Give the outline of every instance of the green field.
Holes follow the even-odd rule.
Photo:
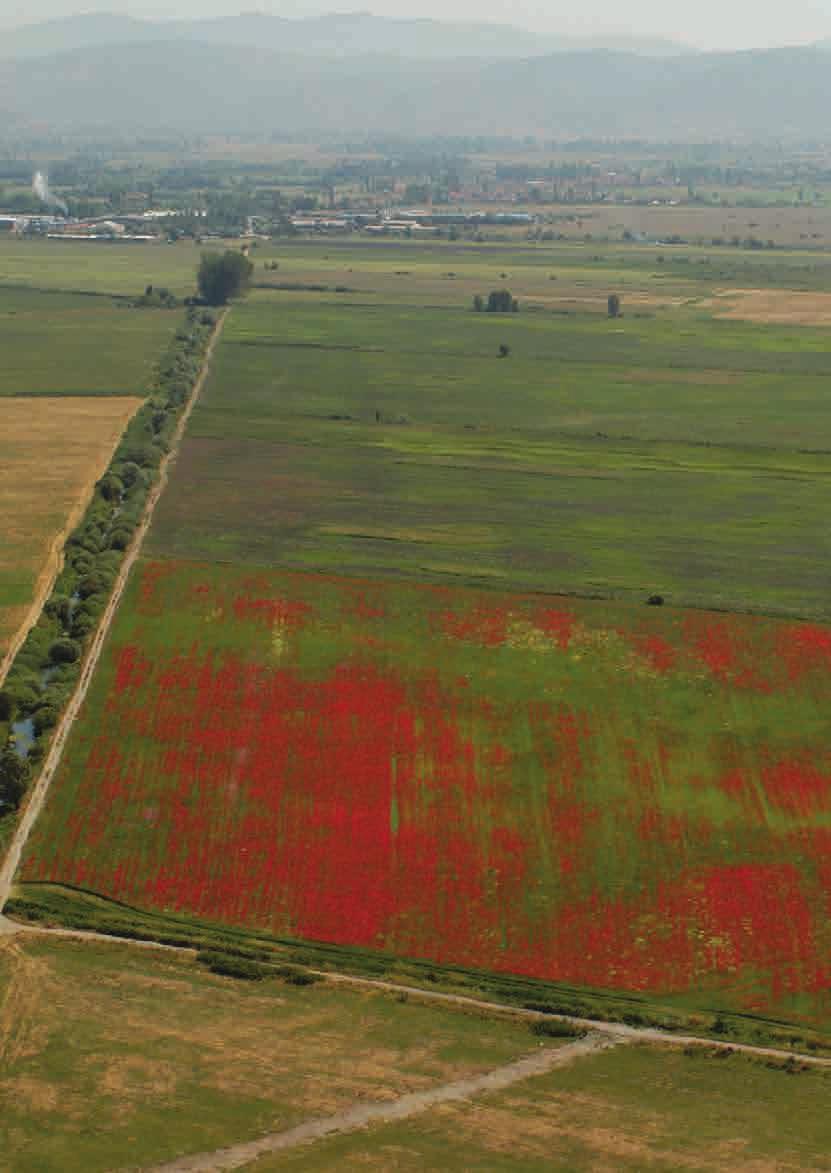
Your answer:
[[[96,292],[106,271],[107,250],[93,249],[65,270],[89,290],[77,293],[67,280],[64,290],[50,288],[50,268],[67,260],[61,243],[0,239],[0,398],[3,402],[0,446],[0,662],[38,589],[56,573],[63,532],[75,525],[126,424],[150,388],[159,361],[182,321],[181,312],[131,308],[126,300]],[[105,397],[119,398],[105,405]]]
[[[0,396],[31,395],[143,395],[156,362],[181,321],[179,313],[159,310],[134,310],[110,298],[12,289],[0,285],[0,350],[4,359],[0,368]]]
[[[831,546],[826,520],[831,494],[823,421],[831,359],[823,330],[716,320],[693,309],[673,308],[653,318],[612,321],[594,312],[566,318],[539,311],[503,316],[472,313],[465,305],[420,306],[414,277],[410,305],[260,290],[249,304],[235,308],[217,356],[214,374],[192,420],[177,469],[176,487],[163,501],[150,541],[153,553],[267,565],[547,591],[598,594],[640,600],[657,591],[678,605],[704,605],[819,617],[830,615],[826,568]],[[512,348],[507,360],[496,357],[502,341]]]
[[[687,290],[689,296],[704,294],[709,286],[827,290],[831,273],[831,257],[827,252],[780,248],[770,251],[743,251],[713,247],[616,244],[595,240],[572,242],[529,243],[516,238],[502,242],[470,243],[438,241],[332,239],[274,242],[261,257],[270,256],[280,260],[280,270],[267,276],[274,283],[304,274],[306,280],[348,284],[359,281],[362,273],[395,275],[396,270],[408,270],[421,281],[454,272],[461,280],[474,276],[491,279],[505,273],[522,290],[526,280],[537,285],[541,277],[572,278],[587,284],[623,280],[635,288],[645,284],[658,299],[675,288]]]
[[[0,236],[0,285],[8,287],[32,287],[43,290],[88,292],[134,297],[142,293],[147,285],[166,286],[175,294],[185,296],[193,293],[199,250],[190,241],[181,245],[149,244],[121,244],[114,242],[89,242],[7,238]]]
[[[673,1173],[680,1168],[694,1172],[758,1173],[762,1170],[793,1171],[826,1169],[831,1140],[828,1109],[831,1081],[826,1073],[804,1072],[795,1076],[737,1056],[725,1058],[627,1046],[587,1058],[563,1070],[528,1081],[506,1092],[486,1095],[469,1104],[445,1106],[407,1122],[374,1127],[283,1154],[266,1157],[246,1166],[247,1173],[322,1172],[337,1168],[418,1173],[426,1169],[537,1173],[574,1173],[579,1170]]]
[[[820,254],[519,243],[497,245],[317,240],[254,247],[256,288],[231,313],[143,550],[19,875],[11,915],[148,937],[258,949],[272,961],[297,952],[309,964],[628,1022],[825,1052],[828,1013],[831,766],[824,718],[831,681],[831,447],[826,428],[831,356],[826,328],[717,318],[723,289],[824,290],[831,260]],[[317,987],[292,993],[301,1025],[284,1029],[279,1068],[261,1052],[264,1004],[284,991],[271,981],[253,994],[191,970],[159,975],[126,955],[117,962],[140,1011],[111,1031],[90,987],[72,1037],[90,1040],[78,1073],[57,1065],[51,1087],[83,1078],[91,1116],[41,1096],[55,1122],[42,1129],[22,1072],[8,1148],[32,1155],[19,1169],[65,1167],[71,1133],[84,1170],[124,1165],[134,1131],[156,1146],[142,1160],[219,1145],[334,1109],[367,1089],[339,1077],[366,1039],[399,1037],[394,1003],[377,1020],[334,1003],[316,1015]],[[288,1168],[816,1169],[828,1152],[827,1077],[739,1059],[623,1048],[504,1095],[259,1163],[256,1173]],[[103,306],[102,330],[117,320],[176,322],[176,316],[114,307],[151,281],[185,293],[199,252],[190,244],[134,251],[1,242],[0,280],[60,291],[22,294],[13,323],[48,310],[55,323]],[[434,1072],[445,1023],[427,1010],[375,1073],[381,1086],[405,1053]],[[108,960],[74,946],[51,988],[77,993]],[[223,1006],[222,1024],[250,996],[260,1016],[216,1049],[206,1007]],[[522,302],[518,315],[474,314],[470,299],[504,284]],[[126,1053],[112,1082],[132,1105],[118,1116],[96,1056]],[[511,1052],[518,1035],[479,1034],[475,1064]],[[205,1015],[185,1045],[172,1020],[198,1005]],[[99,391],[122,362],[116,346],[95,368]],[[159,1024],[147,1023],[162,980],[172,995]],[[607,293],[623,295],[624,318],[608,319]],[[217,1054],[230,1055],[228,1077],[216,1078]]]

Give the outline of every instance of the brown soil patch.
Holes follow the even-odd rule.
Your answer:
[[[38,1020],[38,1012],[43,996],[47,973],[45,967],[16,944],[10,941],[2,946],[2,961],[6,978],[0,999],[0,1070],[8,1070],[13,1064],[37,1053],[44,1041],[47,1033]]]
[[[0,398],[0,598],[3,584],[34,580],[33,598],[28,606],[0,606],[0,684],[15,653],[42,606],[61,567],[64,540],[82,517],[95,483],[105,471],[117,442],[142,400],[135,397],[40,398]]]
[[[713,310],[718,318],[773,324],[817,326],[831,326],[831,293],[778,290],[734,290],[721,291],[705,305]]]

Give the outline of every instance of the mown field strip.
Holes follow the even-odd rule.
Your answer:
[[[505,1089],[518,1082],[547,1073],[594,1052],[616,1045],[620,1040],[597,1034],[591,1034],[570,1044],[533,1053],[500,1068],[478,1075],[465,1078],[434,1088],[407,1094],[392,1102],[358,1105],[329,1117],[310,1120],[290,1129],[214,1152],[187,1157],[156,1167],[151,1173],[218,1173],[239,1168],[262,1156],[308,1144],[332,1135],[409,1118],[440,1105],[467,1100],[473,1096]]]
[[[190,414],[203,388],[209,369],[214,346],[221,333],[227,314],[226,310],[219,318],[206,352],[202,369],[178,423],[170,450],[161,463],[158,481],[149,494],[141,522],[136,530],[130,547],[119,570],[109,602],[88,651],[79,681],[60,722],[36,783],[32,789],[0,870],[0,909],[4,907],[25,845],[44,804],[74,722],[84,702],[115,613],[151,522],[156,505],[166,485],[170,466],[175,457]],[[0,923],[4,919],[0,911]]]
[[[813,1068],[831,1070],[831,1058],[780,1048],[665,1031],[655,1028],[529,1009],[525,1007],[373,978],[310,968],[308,972],[318,979],[328,983],[405,997],[409,1001],[455,1008],[460,1011],[512,1019],[532,1024],[548,1021],[561,1023],[592,1035],[606,1035],[611,1041],[640,1043],[676,1049],[691,1047],[704,1048],[727,1055],[737,1053],[761,1060],[786,1063],[795,1061]],[[148,951],[152,950],[193,957],[198,950],[192,947],[171,945],[146,939],[124,938],[87,930],[27,925],[0,918],[0,934],[36,936],[125,945]]]
[[[85,513],[98,479],[104,474],[120,438],[142,401],[139,397],[114,398],[44,398],[32,400],[0,399],[0,515],[3,519],[0,541],[0,688],[31,627],[36,621],[62,567],[64,543]],[[3,605],[3,594],[15,591],[28,571],[34,583],[31,598],[14,607]]]

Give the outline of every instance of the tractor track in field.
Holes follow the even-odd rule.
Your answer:
[[[189,417],[200,396],[207,378],[216,343],[220,337],[229,311],[225,308],[219,316],[205,352],[201,369],[177,424],[168,453],[162,459],[157,480],[151,489],[133,539],[119,570],[108,602],[86,655],[78,683],[59,723],[35,784],[30,791],[17,826],[0,869],[0,935],[10,932],[9,924],[2,915],[27,840],[44,804],[74,722],[83,704],[131,571],[139,556],[157,504],[166,486],[171,465],[175,461]]]
[[[338,1134],[355,1131],[372,1125],[404,1120],[441,1105],[465,1101],[476,1095],[502,1090],[514,1084],[568,1065],[584,1056],[619,1044],[623,1040],[593,1032],[582,1038],[558,1047],[546,1047],[500,1067],[431,1088],[405,1094],[394,1100],[367,1104],[360,1103],[327,1117],[313,1118],[291,1128],[214,1151],[187,1156],[152,1168],[148,1173],[222,1173],[240,1168],[266,1155],[295,1148]]]

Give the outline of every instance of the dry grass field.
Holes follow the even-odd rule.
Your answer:
[[[831,323],[831,293],[783,290],[731,289],[718,294],[708,304],[718,318],[779,325],[828,327]]]
[[[246,1173],[326,1173],[330,1170],[360,1170],[364,1173],[419,1173],[423,1170],[494,1173],[676,1173],[804,1173],[827,1170],[831,1128],[827,1109],[830,1080],[826,1072],[789,1071],[736,1055],[719,1057],[712,1053],[628,1045],[581,1059],[565,1068],[465,1104],[444,1105],[412,1120],[376,1126],[261,1159],[244,1167]]]
[[[299,986],[276,979],[251,984],[214,976],[189,958],[130,946],[30,937],[0,942],[0,1173],[87,1173],[152,1167],[156,1162],[249,1139],[347,1108],[355,1103],[384,1101],[506,1064],[537,1049],[537,1043],[524,1024],[485,1018],[322,984]]]
[[[142,400],[134,397],[61,398],[0,398],[0,628],[0,680],[4,674],[8,654],[33,605],[39,610],[44,592],[56,572],[64,536],[80,519],[94,484],[107,467],[112,452],[125,427]]]
[[[694,243],[698,241],[709,244],[713,239],[728,242],[737,237],[742,240],[751,236],[766,243],[771,240],[777,247],[818,248],[827,247],[831,234],[831,210],[827,207],[733,207],[681,204],[675,206],[664,203],[659,206],[647,205],[579,205],[555,207],[556,229],[570,239],[579,239],[588,234],[596,238],[608,236],[616,240],[625,230],[639,236],[668,239],[677,234]],[[659,196],[664,200],[682,197],[665,189]]]

